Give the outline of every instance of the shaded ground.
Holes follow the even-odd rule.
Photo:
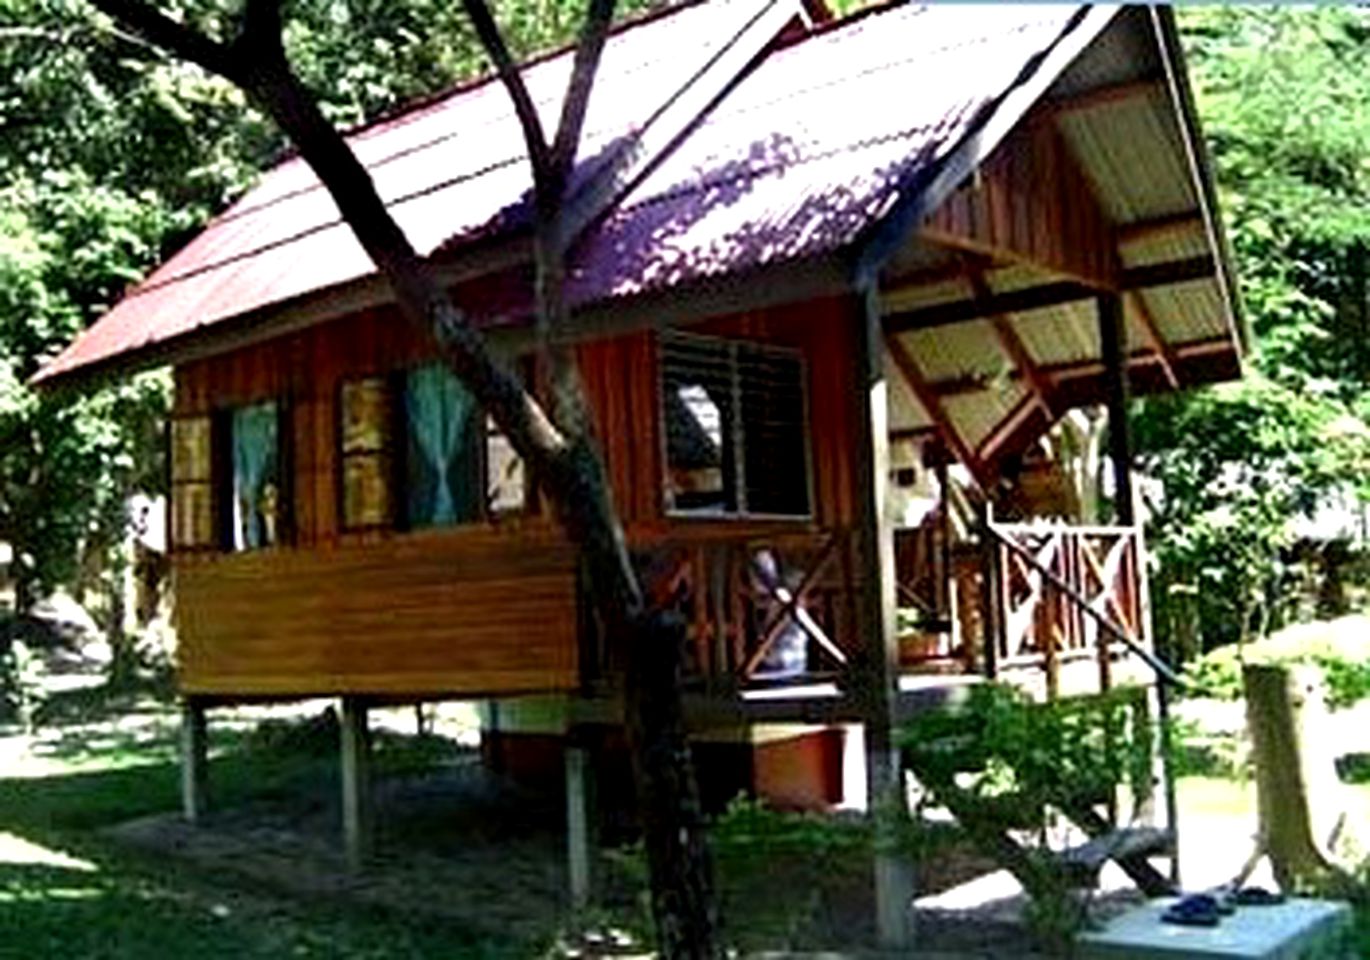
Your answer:
[[[565,882],[558,805],[517,791],[485,775],[476,757],[468,754],[427,773],[388,780],[377,787],[377,849],[366,871],[349,872],[341,852],[339,817],[333,798],[310,785],[294,796],[256,802],[212,814],[200,828],[187,825],[174,813],[142,818],[110,828],[106,835],[121,843],[154,855],[171,854],[202,874],[224,877],[255,889],[269,889],[313,901],[340,901],[456,923],[487,936],[530,942],[554,929],[563,918]]]
[[[294,709],[295,723],[279,710],[217,716],[212,728],[211,786],[216,807],[205,827],[192,830],[179,822],[174,713],[155,699],[119,699],[117,718],[102,716],[94,691],[73,691],[49,705],[51,721],[33,736],[0,728],[0,957],[128,957],[520,957],[565,955],[567,942],[582,954],[641,951],[629,935],[614,949],[609,929],[644,929],[643,866],[636,852],[609,852],[601,864],[606,906],[592,916],[572,917],[566,909],[561,798],[529,794],[484,773],[473,750],[451,737],[379,736],[376,759],[379,825],[375,861],[362,875],[349,874],[340,854],[334,728],[324,721],[299,722],[320,705]],[[841,826],[743,816],[715,838],[728,940],[747,950],[841,949],[870,942],[870,853],[861,833]],[[919,913],[920,954],[943,958],[1047,956],[1030,950],[1014,885],[990,878]],[[1229,779],[1188,780],[1182,791],[1185,870],[1192,886],[1225,880],[1244,858],[1255,819],[1252,790]],[[985,864],[961,849],[932,857],[918,887],[927,896],[984,871]],[[1096,915],[1120,908],[1129,894],[1106,894],[1093,902]],[[587,925],[603,934],[588,952],[585,937],[565,934]],[[391,729],[413,729],[412,714],[384,717]],[[1370,823],[1370,791],[1356,791],[1363,799]]]

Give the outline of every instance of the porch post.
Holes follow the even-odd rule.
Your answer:
[[[889,817],[906,814],[901,761],[895,738],[898,668],[893,528],[888,516],[887,489],[889,469],[888,396],[885,374],[885,345],[876,283],[865,288],[854,339],[858,390],[853,419],[853,447],[856,551],[861,586],[858,605],[865,696],[868,805],[877,833],[874,873],[877,936],[882,947],[902,947],[912,943],[911,905],[914,891],[912,870],[908,863],[890,851],[881,834],[893,831]]]
[[[588,906],[591,900],[592,882],[593,825],[591,814],[592,806],[593,776],[590,751],[569,734],[564,751],[568,874],[572,908],[579,909]]]
[[[1137,522],[1131,473],[1132,457],[1131,438],[1127,415],[1129,392],[1122,297],[1115,293],[1104,293],[1097,298],[1101,351],[1105,373],[1106,400],[1108,412],[1109,449],[1115,480],[1115,523],[1130,527]],[[1159,767],[1167,827],[1174,836],[1173,842],[1178,845],[1178,801],[1170,748],[1169,690],[1164,679],[1158,676],[1154,685],[1155,710],[1159,727]],[[1178,886],[1180,879],[1178,854],[1171,857],[1171,879]],[[1140,579],[1147,577],[1139,548],[1136,575]],[[1107,671],[1108,664],[1101,654],[1101,670]],[[1107,673],[1102,678],[1107,685]]]
[[[1125,347],[1123,307],[1121,296],[1115,293],[1103,293],[1097,297],[1099,332],[1105,380],[1105,393],[1108,417],[1109,450],[1115,484],[1115,520],[1119,525],[1130,526],[1136,521],[1131,472],[1132,455],[1130,431],[1127,416],[1129,392]]]
[[[359,869],[370,852],[371,839],[370,780],[369,764],[370,743],[366,702],[357,696],[344,696],[341,701],[340,726],[340,776],[343,838],[348,867]]]
[[[207,726],[206,713],[203,701],[190,695],[182,700],[180,738],[182,807],[184,819],[191,824],[199,823],[206,811],[207,801]]]

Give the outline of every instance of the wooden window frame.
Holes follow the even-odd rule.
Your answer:
[[[293,403],[287,394],[273,394],[218,407],[211,411],[211,443],[215,477],[214,492],[216,539],[215,548],[223,554],[253,554],[295,546],[295,464]],[[236,548],[233,510],[227,507],[233,502],[232,418],[235,411],[268,403],[274,405],[276,414],[276,438],[279,487],[276,542],[259,547]]]
[[[179,554],[200,554],[218,552],[219,546],[217,511],[218,507],[214,418],[211,411],[198,412],[174,412],[167,418],[164,439],[167,485],[166,525],[168,552]],[[178,446],[176,439],[177,424],[202,420],[204,424],[207,462],[204,476],[178,477],[178,469],[181,459],[177,454]],[[204,537],[188,542],[181,538],[182,531],[178,518],[178,488],[191,486],[204,487],[209,513]]]
[[[672,520],[699,521],[767,521],[812,522],[816,517],[812,460],[812,419],[811,415],[808,360],[802,349],[743,337],[729,337],[671,329],[657,333],[656,408],[661,468],[660,478],[663,515]],[[724,346],[729,350],[729,384],[736,421],[729,432],[728,441],[736,445],[732,453],[737,508],[714,511],[683,509],[674,506],[670,486],[670,455],[666,405],[666,360],[663,347],[671,340],[681,343],[700,345],[710,344]],[[742,385],[738,370],[738,351],[742,348],[783,357],[798,362],[801,400],[800,418],[806,511],[799,513],[767,513],[750,511],[747,504],[745,417],[742,412]]]
[[[377,372],[338,379],[334,391],[334,472],[335,506],[338,531],[345,535],[401,529],[403,512],[400,508],[400,500],[404,493],[404,454],[397,441],[407,427],[400,399],[403,374],[395,372]],[[348,385],[370,382],[380,381],[386,402],[388,445],[374,451],[348,453],[344,448],[346,411],[343,397]],[[369,455],[388,459],[385,470],[387,487],[388,515],[382,522],[349,524],[346,510],[347,496],[346,471],[348,458]]]

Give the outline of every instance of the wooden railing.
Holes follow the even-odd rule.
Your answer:
[[[1100,690],[1111,687],[1113,662],[1125,654],[1149,649],[1141,530],[1134,526],[1074,526],[1062,524],[1000,524],[989,520],[985,531],[986,573],[983,580],[990,592],[985,615],[988,640],[985,650],[987,671],[993,674],[1025,668],[1044,669],[1048,692],[1056,691],[1060,670],[1071,662],[1095,660]]]
[[[687,624],[686,681],[692,686],[723,691],[766,685],[801,684],[834,679],[844,671],[857,653],[856,602],[851,535],[846,529],[757,535],[708,532],[696,538],[669,540],[635,550],[651,603],[678,611]],[[612,676],[621,660],[607,637],[591,651],[601,676]]]

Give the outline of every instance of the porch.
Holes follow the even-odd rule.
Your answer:
[[[1062,521],[998,522],[987,508],[977,523],[958,534],[945,501],[917,526],[894,530],[898,712],[908,712],[944,703],[966,684],[986,679],[1008,682],[1042,699],[1106,691],[1121,682],[1153,680],[1142,658],[1151,653],[1143,536],[1139,525],[1079,525]],[[675,611],[686,623],[684,686],[695,713],[741,719],[831,722],[866,719],[870,705],[860,705],[863,677],[881,648],[863,641],[859,608],[866,578],[879,575],[859,563],[855,530],[836,527],[803,531],[709,530],[686,540],[680,535],[637,548],[653,604]],[[623,658],[592,621],[583,625],[580,657],[586,689],[593,694],[615,690]]]

